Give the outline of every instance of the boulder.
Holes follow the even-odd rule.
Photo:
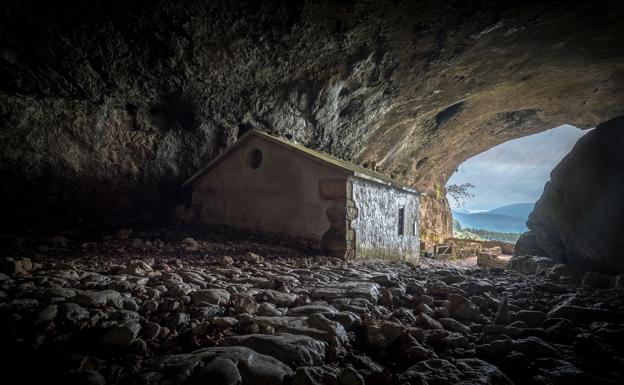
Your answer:
[[[260,263],[264,261],[263,257],[257,254],[252,252],[249,252],[242,256],[242,260],[249,263],[255,264]]]
[[[43,324],[47,324],[55,319],[58,313],[58,309],[57,305],[48,305],[39,312],[35,320],[35,325]]]
[[[126,348],[133,342],[138,335],[141,328],[140,324],[137,322],[128,322],[128,323],[109,329],[102,337],[100,341],[100,346],[107,350],[114,350]]]
[[[309,305],[304,305],[292,308],[287,311],[287,315],[295,317],[298,316],[307,316],[318,313],[322,313],[329,314],[338,312],[334,307],[328,305],[318,304],[307,304]]]
[[[256,313],[258,309],[258,305],[252,295],[241,293],[236,293],[230,296],[231,302],[234,307],[234,312],[237,314],[245,313],[252,314]]]
[[[482,252],[477,253],[477,265],[481,267],[492,268],[502,268],[505,266],[506,262],[504,259],[498,258],[498,255],[490,253]]]
[[[447,330],[465,335],[470,335],[471,331],[469,327],[456,320],[452,318],[442,318],[438,320],[445,330]]]
[[[537,337],[527,337],[529,338],[515,340],[503,339],[493,341],[487,344],[479,345],[476,348],[477,354],[491,357],[503,355],[510,352],[517,351],[524,354],[529,357],[544,358],[554,358],[559,357],[558,351],[550,345]]]
[[[448,300],[450,301],[449,306],[449,310],[452,316],[459,319],[466,320],[471,320],[480,315],[479,309],[469,300],[465,297],[461,295],[455,294],[448,294]]]
[[[358,371],[351,367],[345,367],[339,375],[338,382],[341,385],[364,385],[365,381],[362,375]]]
[[[553,308],[547,315],[548,318],[564,318],[576,323],[588,323],[602,321],[615,321],[624,319],[624,312],[618,312],[601,309],[597,309],[572,305],[565,303]]]
[[[271,303],[279,307],[288,307],[293,305],[298,298],[296,294],[286,293],[280,292],[275,290],[269,289],[260,294],[255,297],[258,301]]]
[[[270,335],[264,335],[256,334],[241,336],[230,337],[223,341],[222,346],[245,346],[259,353],[276,358],[291,367],[318,365],[324,361],[326,344],[307,336],[281,333]]]
[[[456,360],[454,364],[446,360],[440,359],[433,359],[420,362],[410,367],[398,377],[401,383],[418,384],[459,384],[484,385],[512,385],[513,383],[495,366],[478,359],[470,358],[472,359],[462,359]]]
[[[191,300],[193,304],[206,303],[217,305],[223,305],[227,303],[230,299],[230,293],[223,289],[208,289],[204,290],[201,290],[191,293]]]
[[[537,234],[530,230],[522,234],[521,234],[514,247],[513,255],[518,256],[534,255],[537,256],[545,256],[546,252],[540,248],[537,242]]]
[[[70,298],[69,301],[89,308],[109,306],[118,308],[122,308],[123,305],[121,293],[113,290],[105,290],[97,291],[84,291]]]
[[[161,371],[169,383],[182,383],[191,385],[208,384],[238,385],[242,384],[269,385],[280,384],[293,374],[292,370],[286,365],[275,358],[258,353],[246,347],[237,346],[235,347],[213,347],[201,349],[189,354],[182,354],[159,357],[148,361],[146,367],[146,372],[138,377],[146,379],[155,371]]]
[[[534,274],[547,268],[554,266],[557,262],[549,258],[545,257],[536,256],[528,255],[524,255],[520,256],[515,256],[510,259],[507,263],[505,267],[507,269],[516,271],[525,274]]]
[[[119,272],[119,273],[132,275],[137,276],[144,276],[148,273],[153,271],[150,265],[143,261],[136,260],[138,261],[133,261],[128,263],[126,267]]]
[[[348,337],[344,328],[340,323],[328,319],[321,314],[317,313],[309,317],[256,317],[254,320],[255,323],[264,328],[271,328],[279,333],[284,333],[308,336],[328,343],[334,346],[340,345],[348,341]]]
[[[577,270],[616,273],[624,273],[624,238],[620,230],[624,227],[624,183],[622,176],[622,167],[624,163],[624,117],[619,117],[601,124],[578,140],[573,149],[551,172],[551,177],[527,222],[528,227],[534,235],[528,235],[516,246],[520,252],[533,247],[543,250],[542,255],[559,262],[572,264]]]
[[[416,319],[416,325],[421,327],[425,329],[436,329],[440,330],[444,329],[444,328],[441,323],[429,316],[424,313],[421,313]]]
[[[406,327],[398,323],[390,322],[368,322],[366,325],[367,335],[367,339],[370,344],[376,348],[386,348],[396,341],[405,331]]]
[[[509,309],[508,302],[507,298],[504,298],[499,304],[497,310],[494,321],[496,324],[503,325],[507,325],[512,322],[511,321]]]
[[[200,244],[194,239],[190,237],[188,237],[183,239],[180,243],[181,246],[187,251],[198,251],[200,247]]]
[[[230,256],[224,255],[226,256],[221,256],[217,258],[217,263],[224,266],[229,266],[233,264],[234,263],[234,259]]]
[[[540,311],[526,310],[522,310],[515,313],[513,317],[514,321],[521,321],[525,323],[529,327],[537,327],[543,322],[546,317],[546,313]]]
[[[237,346],[239,347],[221,347],[207,348],[196,351],[194,354],[200,356],[204,361],[208,360],[212,356],[231,361],[237,368],[244,383],[248,383],[258,385],[270,385],[282,383],[285,378],[292,375],[292,370],[280,361],[270,356],[260,354],[251,349]],[[213,376],[207,376],[208,383],[213,382]]]
[[[220,357],[216,357],[203,367],[195,371],[185,382],[186,385],[200,385],[212,383],[224,385],[238,385],[244,383],[240,372],[235,362],[229,359]]]
[[[14,258],[8,257],[1,260],[0,265],[0,271],[6,274],[20,274],[25,275],[30,274],[33,268],[33,264],[29,258]]]
[[[324,366],[308,367],[301,367],[296,369],[292,381],[292,385],[338,385],[338,376],[340,375],[340,371],[336,368],[325,365]]]

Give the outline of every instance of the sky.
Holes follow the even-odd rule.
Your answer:
[[[510,204],[535,202],[541,195],[544,185],[550,178],[550,172],[572,148],[578,139],[589,131],[579,129],[570,125],[564,125],[536,134],[503,143],[471,158],[462,163],[446,184],[456,184],[471,183],[476,186],[470,191],[476,196],[465,203],[463,209],[472,212],[485,211]],[[453,200],[449,199],[452,208],[457,208],[457,204]]]

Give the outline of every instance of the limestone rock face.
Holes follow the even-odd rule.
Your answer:
[[[545,255],[545,252],[539,247],[537,238],[537,234],[529,230],[521,235],[515,245],[514,250],[514,255],[519,256],[540,256]]]
[[[622,114],[624,70],[622,7],[613,2],[550,2],[383,1],[379,2],[289,1],[284,2],[140,1],[77,2],[62,8],[51,2],[41,5],[15,0],[7,0],[0,10],[0,199],[5,224],[41,224],[41,217],[67,219],[67,223],[117,225],[152,222],[169,218],[184,196],[179,184],[251,127],[300,142],[307,146],[378,170],[427,193],[422,230],[424,238],[439,239],[451,236],[451,220],[443,186],[459,163],[478,153],[508,140],[566,123],[589,128]]]
[[[611,273],[624,271],[624,237],[621,232],[624,227],[624,179],[621,174],[624,169],[624,118],[620,117],[602,124],[579,140],[572,150],[551,173],[551,180],[546,185],[543,193],[529,217],[527,224],[534,236],[522,238],[533,244],[526,246],[519,242],[517,249],[532,248],[536,246],[544,251],[544,255],[561,262],[567,262],[578,269],[600,271]]]

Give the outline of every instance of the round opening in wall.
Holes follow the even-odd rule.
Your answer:
[[[254,169],[258,169],[261,165],[263,160],[263,156],[261,151],[258,149],[255,149],[251,150],[248,156],[247,163],[250,168]]]

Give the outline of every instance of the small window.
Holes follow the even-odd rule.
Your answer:
[[[261,165],[263,160],[263,156],[261,151],[258,149],[252,149],[248,156],[247,163],[250,168],[254,169],[258,169]]]
[[[405,214],[405,209],[404,207],[400,207],[398,213],[398,235],[404,235]]]

